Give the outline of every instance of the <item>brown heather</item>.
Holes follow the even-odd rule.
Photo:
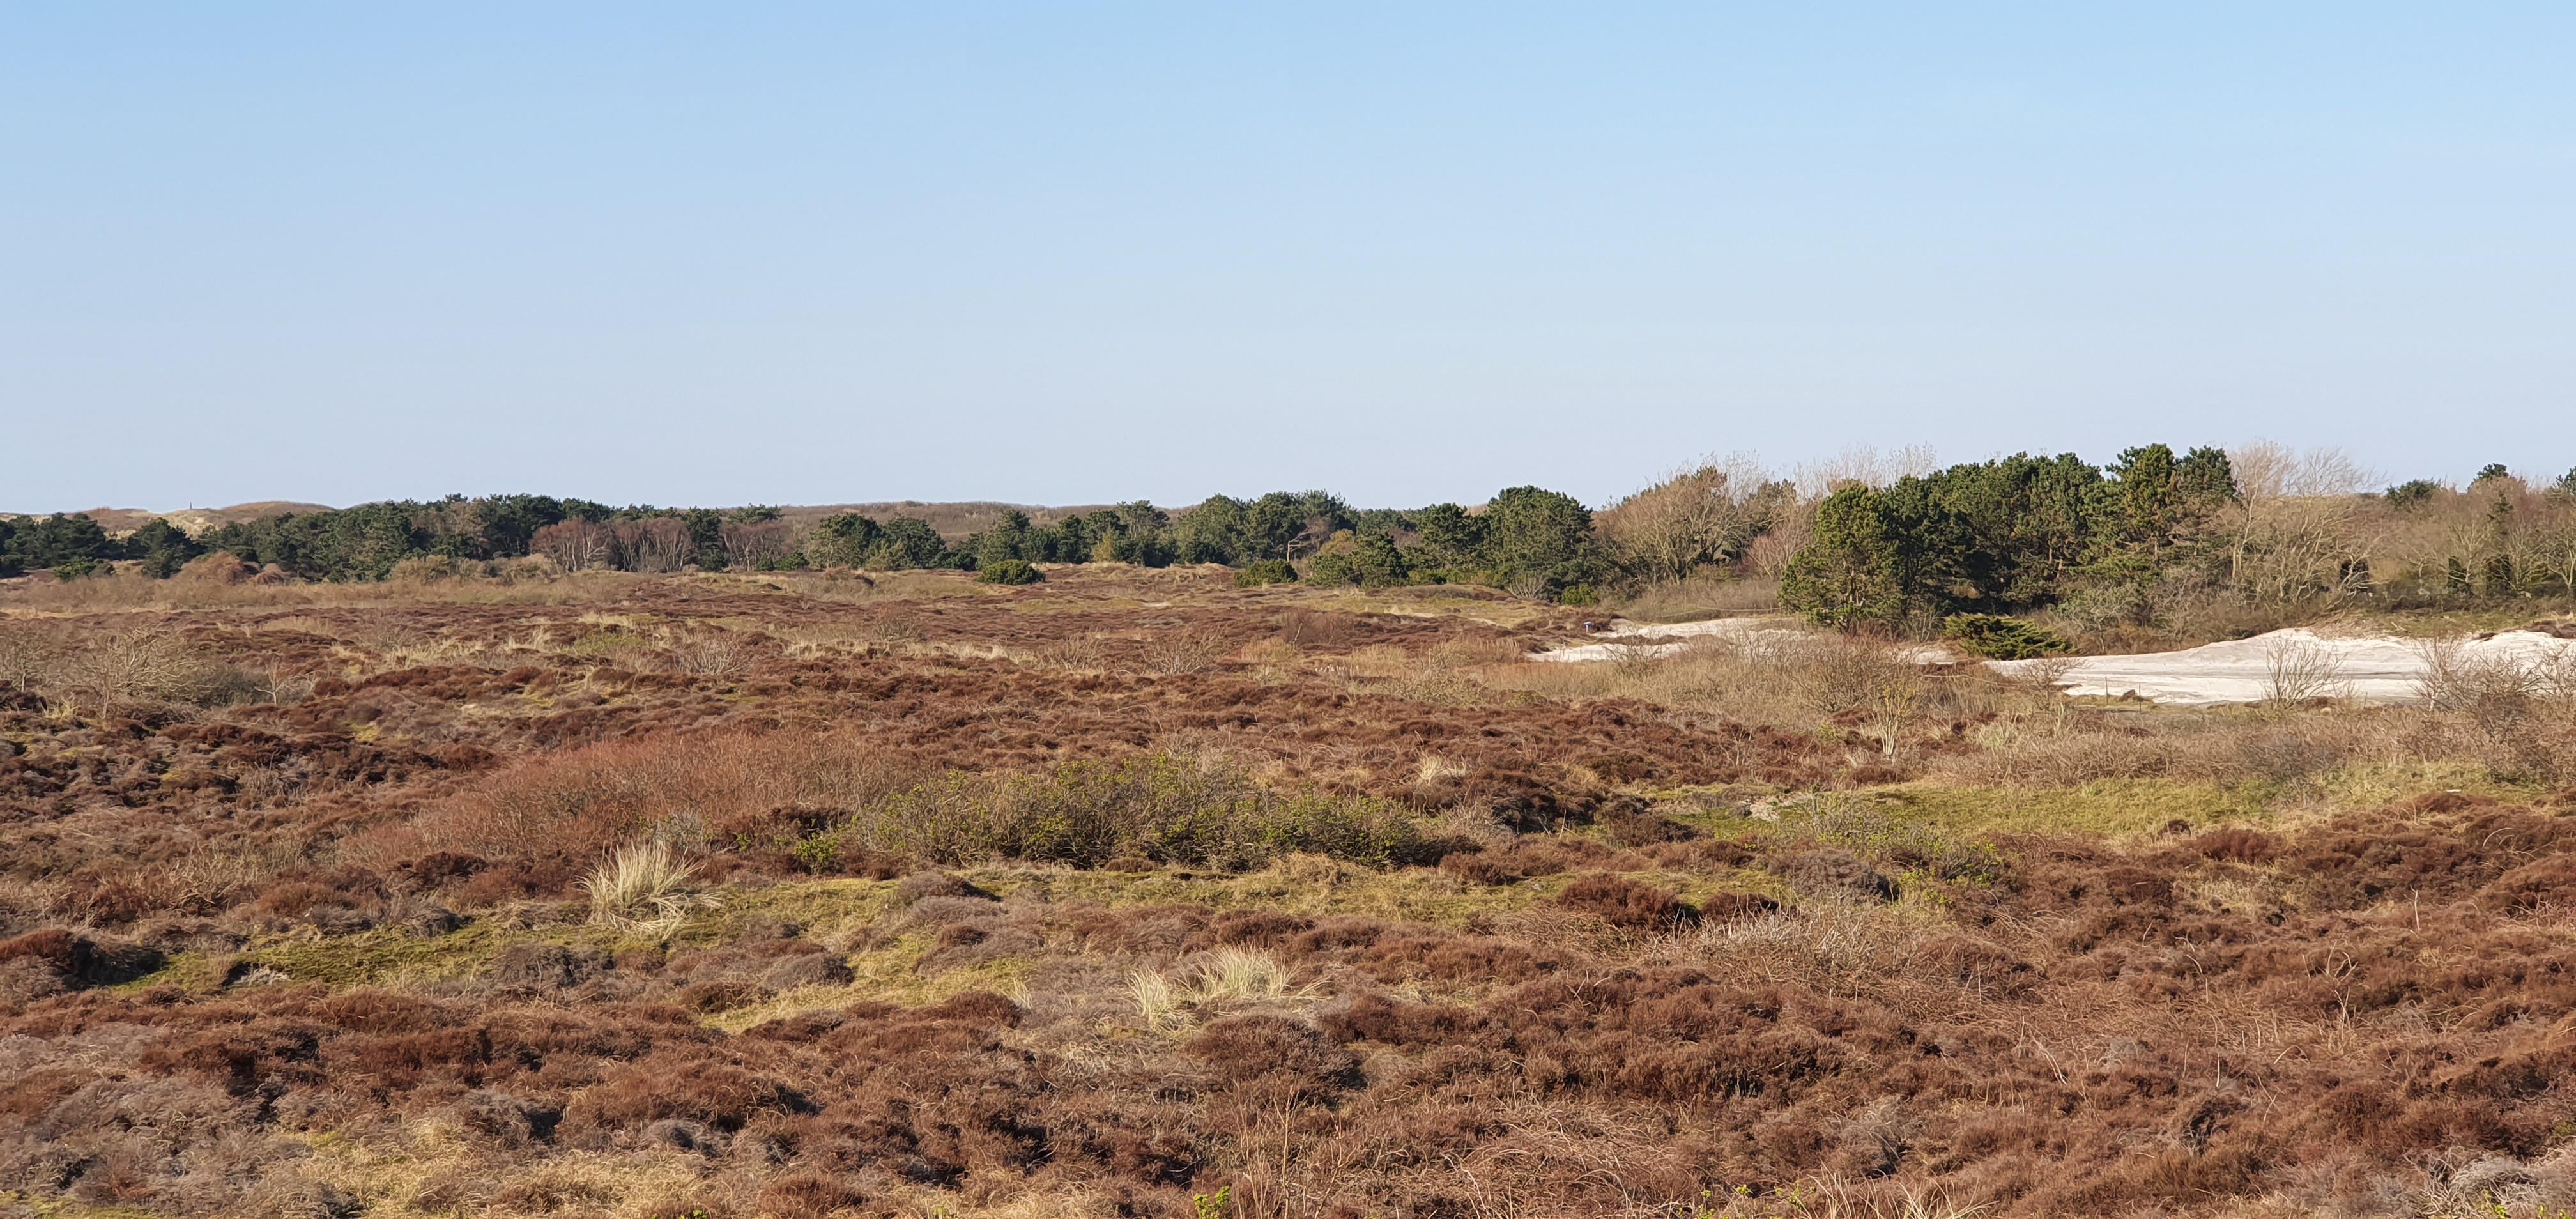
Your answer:
[[[819,579],[442,578],[354,591],[240,584],[152,603],[13,592],[0,631],[0,1205],[37,1213],[952,1216],[2474,1215],[2541,1216],[2576,1205],[2576,717],[2552,690],[2482,687],[2433,707],[2183,711],[2071,701],[1968,671],[1918,671],[1863,643],[1799,640],[1584,667],[1529,664],[1519,654],[1568,635],[1570,611],[1429,591],[1235,590],[1222,571],[1097,568],[1010,590],[929,574],[857,589]],[[648,843],[691,868],[675,925],[594,922],[581,883],[619,847]]]

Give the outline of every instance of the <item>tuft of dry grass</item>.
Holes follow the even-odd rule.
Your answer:
[[[577,884],[589,896],[592,919],[651,937],[667,936],[696,911],[718,908],[721,900],[696,891],[690,884],[696,867],[673,853],[668,844],[657,840],[619,848]]]

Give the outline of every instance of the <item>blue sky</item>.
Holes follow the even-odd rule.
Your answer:
[[[615,501],[723,503],[988,498],[1057,504],[1326,486],[1362,503],[1420,504],[1532,481],[1602,502],[1699,453],[1754,450],[1782,466],[1858,444],[1932,443],[1946,461],[2030,448],[2104,459],[2135,442],[2340,444],[2392,477],[2465,477],[2488,460],[2555,475],[2576,461],[2576,6],[1562,5],[0,5],[0,436],[0,510],[544,491]]]

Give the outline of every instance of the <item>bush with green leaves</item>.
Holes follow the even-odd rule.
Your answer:
[[[976,582],[1005,585],[1025,585],[1041,582],[1044,578],[1043,573],[1028,561],[1017,559],[1004,559],[982,566],[978,571]]]
[[[1286,853],[1312,852],[1377,867],[1428,861],[1424,841],[1413,819],[1392,803],[1366,797],[1272,790],[1233,764],[1156,752],[1118,762],[1077,760],[1044,775],[1001,776],[959,772],[874,805],[853,819],[851,831],[872,849],[905,853],[951,867],[1000,858],[1095,867],[1121,856],[1238,870],[1254,869]]]
[[[1366,588],[1379,588],[1400,586],[1411,582],[1411,565],[1403,552],[1386,532],[1374,531],[1358,535],[1347,547],[1320,555],[1312,565],[1311,582],[1321,585],[1354,585]]]
[[[2053,605],[2080,587],[2146,589],[2190,556],[2213,554],[2215,523],[2237,492],[2232,463],[2223,451],[2202,447],[2177,456],[2169,446],[2154,444],[2126,450],[2108,467],[2095,468],[2071,453],[2048,457],[2021,454],[1904,477],[1880,489],[1858,484],[1838,488],[1818,505],[1814,536],[1782,573],[1781,601],[1819,623],[1846,628],[1924,626],[1958,612],[2011,612]]]
[[[856,513],[842,513],[825,517],[817,525],[805,543],[805,552],[812,561],[824,567],[857,568],[867,566],[880,548],[888,545],[885,530],[872,518]]]
[[[2020,660],[2070,652],[2073,644],[2059,634],[2021,619],[2002,615],[1968,613],[1949,616],[1943,623],[1942,637],[1960,650],[1974,656],[2002,660]]]
[[[1235,575],[1234,583],[1237,588],[1246,588],[1296,582],[1299,577],[1293,565],[1286,560],[1268,559],[1253,562]]]
[[[1558,604],[1569,606],[1592,606],[1598,604],[1600,599],[1598,593],[1591,584],[1572,584],[1560,591],[1557,597]]]
[[[162,518],[154,518],[126,539],[126,548],[129,554],[141,560],[144,574],[156,579],[165,579],[174,575],[191,560],[205,553],[205,547]]]

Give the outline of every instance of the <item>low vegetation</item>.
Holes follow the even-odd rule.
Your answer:
[[[1935,610],[1956,650],[2041,657],[2022,678],[1926,660],[1903,641],[1793,624],[1634,645],[1603,664],[1531,662],[1612,612],[1659,604],[1684,617],[1777,579],[1832,531],[1801,513],[1841,492],[1734,466],[1694,472],[1600,513],[1529,488],[1480,511],[1334,521],[1322,499],[1283,495],[1214,511],[1276,582],[1184,557],[1185,514],[1120,534],[1173,547],[1166,566],[978,550],[979,572],[1023,562],[1044,580],[988,583],[961,569],[862,565],[922,539],[909,529],[717,518],[725,560],[616,571],[506,556],[397,552],[382,578],[323,582],[218,548],[159,578],[136,567],[0,591],[0,1204],[38,1214],[1204,1216],[2561,1215],[2576,1203],[2568,1038],[2576,1001],[2576,683],[2546,664],[2464,659],[2439,614],[2541,617],[2537,595],[2435,592],[2414,626],[2434,660],[2416,706],[2353,706],[2289,650],[2262,705],[2186,710],[2060,694],[2045,659],[2111,637],[2069,608],[2130,569],[2061,569],[2056,600]],[[526,537],[577,521],[662,546],[690,517],[531,513]],[[2437,489],[2384,493],[2367,511],[2451,512]],[[995,531],[1066,545],[1067,524],[996,517]]]

